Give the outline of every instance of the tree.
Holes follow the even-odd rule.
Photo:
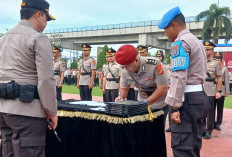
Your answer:
[[[108,48],[108,47],[109,46],[105,45],[99,55],[97,61],[97,68],[98,70],[102,69],[103,65],[106,64],[106,58],[105,54]]]
[[[217,44],[221,34],[221,37],[225,32],[225,43],[229,43],[228,42],[231,38],[232,29],[232,25],[229,17],[231,13],[231,12],[229,7],[219,7],[215,4],[212,4],[208,10],[202,12],[197,15],[196,20],[198,22],[201,20],[199,19],[205,18],[202,35],[202,39],[205,40],[209,40],[211,39],[211,35],[213,35],[212,40],[213,38],[213,42]]]
[[[71,63],[71,69],[77,69],[78,68],[78,64],[76,60],[72,60],[74,61]]]

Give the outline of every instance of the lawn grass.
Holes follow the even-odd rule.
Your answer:
[[[225,99],[224,108],[228,108],[232,109],[232,95],[229,95],[229,97],[225,97]]]
[[[68,85],[64,84],[62,88],[62,93],[76,94],[80,94],[79,89],[74,85]],[[102,91],[99,87],[100,86],[95,86],[92,91],[92,95],[95,96],[103,96]]]
[[[78,94],[79,94],[79,89],[74,85],[63,85],[62,92],[63,93]],[[232,95],[229,95],[229,97],[226,97],[225,100],[224,108],[228,108],[232,109]],[[93,88],[92,95],[95,96],[103,96],[102,91],[99,87],[100,86],[96,86]]]

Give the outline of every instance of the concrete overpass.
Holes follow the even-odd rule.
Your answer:
[[[165,34],[164,30],[160,30],[156,25],[160,22],[157,20],[155,21],[133,22],[131,23],[117,24],[98,26],[87,27],[71,28],[64,29],[46,30],[45,33],[52,42],[59,45],[62,44],[63,47],[67,49],[77,50],[81,50],[79,45],[83,43],[88,43],[92,45],[109,44],[117,44],[136,43],[149,46],[150,47],[167,50],[169,49],[171,44]],[[203,22],[195,23],[195,17],[186,17],[186,23],[187,27],[194,35],[200,39],[202,31],[203,26]]]

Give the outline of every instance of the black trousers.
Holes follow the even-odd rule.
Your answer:
[[[59,89],[57,85],[56,87],[56,91],[57,95],[56,94],[57,101],[61,101],[62,100],[62,96],[61,91],[62,93],[62,87],[60,88]]]
[[[232,83],[229,83],[230,89],[230,94],[232,94]]]
[[[213,130],[214,126],[215,116],[214,108],[215,102],[215,96],[208,96],[209,104],[208,106],[205,114],[207,115],[206,119],[204,119],[204,123],[203,130],[204,133],[208,133],[211,134]]]
[[[135,100],[138,100],[138,90],[135,90]]]
[[[174,157],[200,157],[200,152],[202,144],[202,131],[204,115],[204,111],[208,102],[207,95],[203,91],[201,92],[195,92],[185,93],[185,100],[182,107],[180,109],[180,115],[181,123],[177,124],[173,122],[172,124],[171,122],[171,146],[173,150]]]
[[[118,96],[118,89],[107,89],[105,90],[106,102],[115,102],[115,100]]]
[[[134,88],[130,88],[128,92],[127,99],[128,100],[137,100],[135,96],[135,92]]]
[[[81,85],[79,86],[80,92],[80,96],[82,101],[92,101],[92,89],[89,89],[88,85]]]
[[[106,102],[106,96],[103,92],[103,102]]]
[[[0,129],[2,133],[2,156],[5,157],[45,157],[45,143],[46,133],[47,123],[45,118],[38,118],[23,116],[4,113],[0,113]]]
[[[214,114],[216,110],[216,106],[217,108],[217,116],[216,120],[214,124],[214,126],[220,126],[222,123],[223,118],[223,114],[224,102],[225,98],[223,95],[220,99],[216,99],[215,101],[214,110]]]

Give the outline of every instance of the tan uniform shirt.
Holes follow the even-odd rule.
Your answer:
[[[168,84],[168,77],[165,69],[163,64],[157,59],[153,57],[139,57],[140,59],[140,71],[139,69],[138,73],[131,73],[131,76],[127,70],[123,69],[121,79],[121,86],[124,87],[130,87],[130,84],[134,84],[138,89],[139,92],[138,97],[138,101],[146,100],[147,98],[141,93],[145,90],[141,88],[144,87],[154,87],[155,90],[157,87],[158,86],[163,86],[167,84]],[[166,96],[165,94],[161,99],[151,105],[152,108],[160,109],[166,105],[164,101]],[[133,80],[132,75],[134,78],[138,83],[138,84]],[[148,60],[152,62],[149,63],[147,62]],[[149,90],[150,89],[146,90],[149,91]],[[129,85],[128,83],[129,81]]]
[[[92,70],[96,70],[96,62],[93,58],[89,57],[85,59],[83,58],[84,59],[80,59],[78,68],[79,69],[81,70],[81,73],[86,73],[86,71],[89,73],[91,73]],[[91,76],[89,75],[82,75],[80,74],[79,86],[80,85],[89,85],[91,82]],[[83,68],[84,66],[84,70]]]
[[[186,85],[191,85],[204,84],[207,69],[206,60],[206,56],[205,49],[202,43],[187,29],[186,29],[182,31],[181,31],[175,41],[176,42],[180,40],[182,41],[183,47],[185,51],[189,57],[190,62],[189,64],[189,68],[186,70],[172,71],[170,80],[171,82],[165,102],[170,105],[176,107],[180,107],[180,104],[182,104],[182,100],[185,92]]]
[[[116,83],[116,81],[108,81],[107,79],[113,79],[113,77],[109,70],[110,69],[116,79],[120,79],[119,78],[121,75],[121,70],[120,65],[115,62],[114,63],[110,63],[105,66],[105,73],[104,73],[106,78],[106,85],[105,89],[119,89],[119,83]]]
[[[216,60],[212,59],[210,60],[208,60],[207,63],[207,70],[209,73],[211,77],[212,78],[216,79],[218,77],[216,76],[221,76],[222,74],[221,68],[220,66],[220,62]],[[207,96],[215,96],[217,92],[217,84],[213,83],[215,82],[210,82],[206,81],[204,85],[205,93],[206,91]],[[208,76],[207,74],[207,78],[209,78]]]
[[[0,112],[33,117],[46,117],[46,113],[50,115],[55,116],[57,112],[56,96],[52,54],[52,48],[50,42],[46,36],[39,32],[35,31],[30,23],[26,20],[22,20],[19,24],[9,31],[3,36],[0,39],[0,82],[5,83],[14,80],[21,85],[36,85],[37,87],[40,99],[35,99],[31,102],[24,103],[18,99],[13,100],[9,99],[8,100],[0,99]]]
[[[232,83],[232,72],[229,72],[229,83]]]
[[[224,94],[228,94],[228,96],[230,92],[229,89],[229,75],[227,67],[223,66],[222,69],[222,83],[223,81],[222,87],[222,91],[221,95],[224,96],[226,95]]]
[[[56,86],[58,86],[61,80],[61,72],[65,72],[65,64],[62,60],[58,59],[53,61],[54,63],[54,71],[59,71],[60,73],[60,75],[54,75],[55,80],[56,84]]]

